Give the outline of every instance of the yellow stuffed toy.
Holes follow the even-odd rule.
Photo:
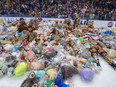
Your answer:
[[[51,68],[53,69],[49,69],[46,73],[49,77],[50,80],[54,80],[54,79],[57,74],[58,73],[54,70],[56,69]]]

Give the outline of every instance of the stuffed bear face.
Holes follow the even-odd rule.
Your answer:
[[[30,80],[31,79],[35,78],[36,74],[35,76],[35,72],[31,72],[29,75]]]
[[[39,83],[35,83],[31,86],[34,87],[39,87],[38,84]]]

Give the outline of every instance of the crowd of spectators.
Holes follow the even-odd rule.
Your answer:
[[[37,16],[41,17],[58,18],[62,18],[71,17],[72,19],[72,15],[75,11],[76,12],[80,15],[81,18],[87,19],[91,19],[108,20],[116,20],[116,1],[114,0],[0,0],[0,16],[31,16],[31,14],[34,10],[37,14]]]

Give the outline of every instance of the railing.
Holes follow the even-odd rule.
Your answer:
[[[97,27],[104,28],[102,27],[107,28],[116,28],[116,21],[104,20],[91,20],[89,21],[93,21],[95,27]],[[14,22],[20,19],[22,17],[0,17],[0,21],[1,19],[5,24],[6,22],[6,24],[10,22]],[[55,21],[59,22],[60,24],[62,22],[63,24],[64,18],[42,18],[44,22]],[[85,25],[88,20],[89,19],[81,19],[81,25]],[[23,17],[27,23],[28,22],[29,22],[32,17]],[[39,17],[38,16],[38,18],[39,18]]]

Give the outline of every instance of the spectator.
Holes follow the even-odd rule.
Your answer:
[[[16,2],[15,0],[9,0],[11,1],[9,5],[6,1],[7,0],[1,0],[0,5],[1,10],[0,11],[0,15],[5,16],[30,16],[31,12],[35,11],[36,12],[38,16],[45,17],[55,17],[59,18],[72,17],[72,15],[75,11],[76,12],[80,15],[81,18],[93,19],[108,20],[116,20],[115,16],[116,6],[116,1],[114,0],[27,0],[29,1],[25,0],[21,0],[20,2]],[[12,8],[12,10],[8,9],[11,8]]]

